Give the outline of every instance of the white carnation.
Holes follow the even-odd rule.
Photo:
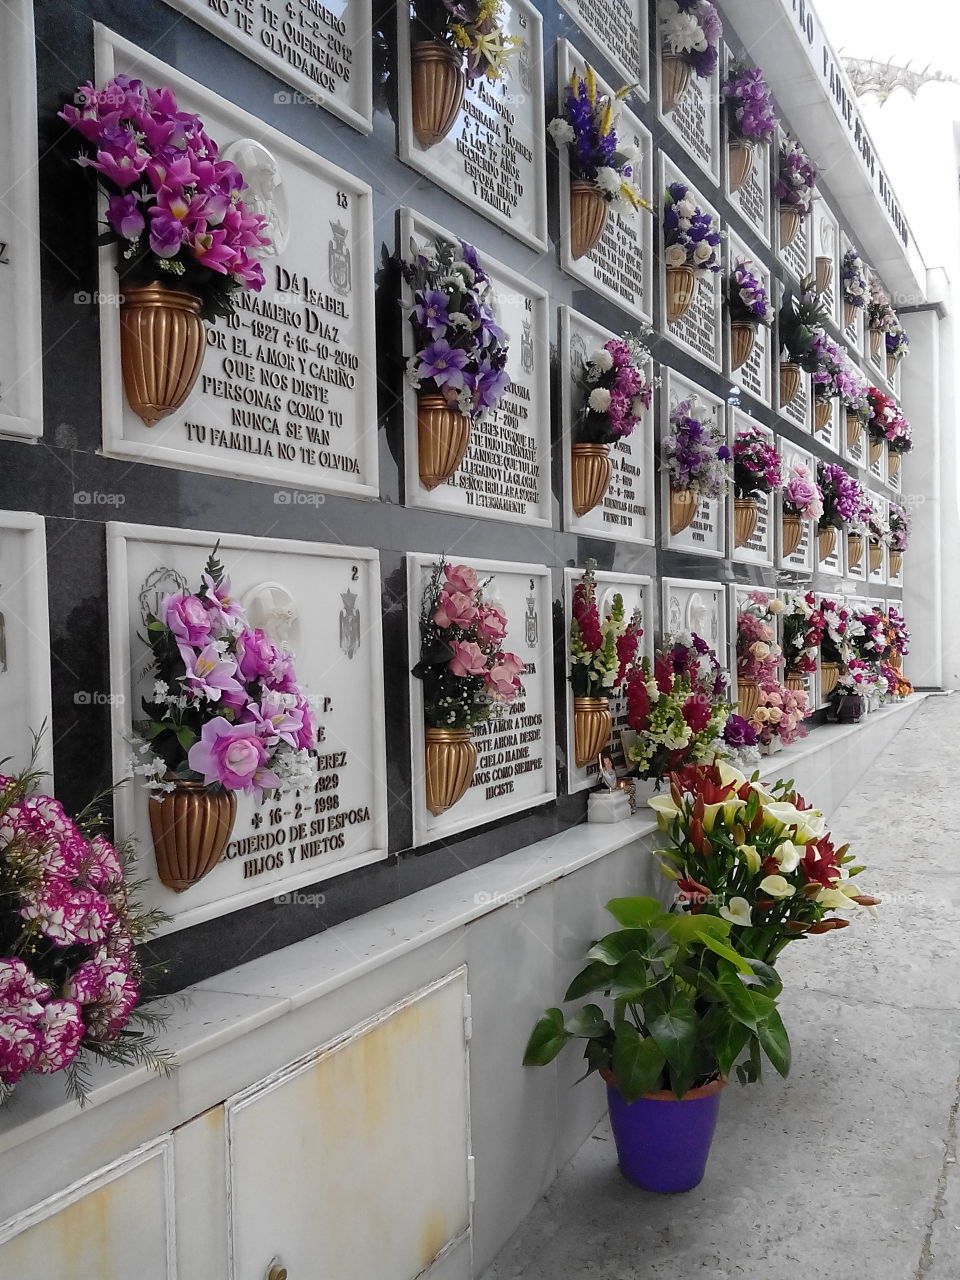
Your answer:
[[[461,312],[453,312],[448,314],[448,324],[452,327],[459,329],[468,329],[472,327],[472,322],[466,314]]]
[[[686,198],[675,204],[675,211],[680,218],[691,219],[695,216],[697,209],[696,204],[691,200]]]
[[[562,146],[567,145],[573,141],[575,137],[575,133],[573,128],[564,118],[556,117],[548,124],[548,131],[558,146]]]
[[[615,194],[619,192],[622,179],[620,175],[616,170],[609,166],[603,166],[598,169],[596,180],[597,184],[604,193]]]
[[[590,409],[596,412],[606,412],[609,408],[611,401],[611,394],[609,390],[605,388],[597,387],[592,390],[588,398],[588,405]]]
[[[590,355],[589,362],[602,372],[605,372],[612,368],[613,362],[613,358],[609,352],[601,348]]]

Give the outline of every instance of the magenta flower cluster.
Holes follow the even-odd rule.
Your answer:
[[[798,142],[787,142],[780,148],[778,174],[774,187],[775,198],[781,203],[797,208],[804,217],[811,212],[817,176],[817,168],[805,153]]]
[[[763,143],[772,142],[776,135],[778,122],[772,97],[761,71],[757,68],[740,69],[733,67],[722,87],[722,93],[728,107],[728,123],[731,136]]]
[[[82,1049],[109,1045],[120,1036],[140,995],[140,973],[122,864],[113,846],[99,834],[88,839],[54,798],[26,793],[22,779],[0,776],[0,866],[4,887],[0,917],[0,936],[4,941],[0,956],[0,1096],[27,1073],[49,1074],[67,1069]]]
[[[629,438],[651,404],[653,387],[644,367],[650,355],[641,341],[630,334],[622,338],[611,339],[584,360],[582,373],[578,380],[585,399],[577,424],[577,439],[579,443],[611,444],[620,439]]]
[[[859,405],[859,411],[863,411],[868,384],[866,380],[848,356],[844,348],[827,335],[823,328],[815,328],[808,352],[808,362],[811,368],[811,378],[815,396],[825,398],[839,396],[844,404],[852,409]]]
[[[270,242],[264,218],[248,209],[241,196],[246,184],[236,165],[222,159],[217,144],[206,134],[199,116],[180,111],[173,91],[168,88],[149,89],[140,81],[121,74],[99,91],[90,83],[81,86],[76,96],[80,105],[68,105],[58,114],[88,142],[92,155],[79,157],[77,163],[96,171],[108,195],[106,220],[116,239],[124,244],[120,274],[130,279],[145,278],[195,286],[201,294],[212,283],[220,292],[241,286],[258,292],[264,285],[263,271],[255,253]]]
[[[739,262],[734,266],[727,281],[727,297],[731,321],[768,325],[773,322],[774,312],[766,288],[747,262]]]
[[[795,464],[791,469],[782,491],[783,513],[797,515],[804,519],[811,519],[819,521],[823,513],[823,495],[817,483],[803,464]]]
[[[889,505],[889,529],[891,550],[895,551],[904,552],[908,549],[910,536],[911,524],[909,515],[905,507],[892,501]]]
[[[764,433],[757,427],[747,427],[738,431],[734,439],[733,452],[733,475],[735,496],[742,499],[755,497],[759,494],[779,490],[782,484],[781,460],[775,448]]]
[[[819,463],[818,468],[818,484],[823,496],[823,513],[819,522],[821,528],[834,527],[840,528],[851,523],[862,523],[868,518],[869,512],[862,487],[842,466],[832,463]]]

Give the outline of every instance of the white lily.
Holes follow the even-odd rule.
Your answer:
[[[804,844],[818,839],[823,835],[825,827],[825,818],[822,812],[814,809],[802,810],[787,802],[774,802],[765,805],[765,813],[775,821],[794,829],[799,842]]]
[[[747,900],[739,896],[730,898],[729,903],[719,909],[720,916],[733,924],[743,927],[749,926],[751,922],[751,909]]]
[[[795,870],[800,862],[803,850],[789,840],[784,840],[775,850],[773,855],[780,865],[783,874],[789,874]]]
[[[841,888],[824,888],[819,891],[815,900],[820,905],[826,910],[850,910],[854,905]]]
[[[734,784],[738,791],[747,781],[746,777],[741,771],[730,765],[728,761],[724,759],[719,761],[717,766],[720,774],[721,781],[724,786]]]
[[[660,829],[666,830],[674,818],[678,817],[681,811],[674,802],[670,794],[656,795],[647,800],[647,804],[657,814],[657,822]]]
[[[737,847],[736,852],[737,856],[745,861],[752,876],[760,870],[762,863],[759,853],[755,846],[745,844]]]
[[[791,885],[782,875],[774,874],[765,877],[759,884],[759,889],[774,898],[786,898],[794,896],[796,891],[795,886]]]

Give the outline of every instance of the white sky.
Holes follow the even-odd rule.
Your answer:
[[[854,57],[894,58],[898,63],[910,63],[916,70],[931,69],[960,78],[960,5],[954,0],[814,0],[815,9],[837,52]]]

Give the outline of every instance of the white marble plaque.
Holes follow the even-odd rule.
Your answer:
[[[660,54],[656,58],[661,122],[680,143],[686,152],[717,186],[720,181],[720,81],[719,62],[710,78],[701,78],[693,72],[690,77],[689,86],[673,112],[663,112],[660,84],[662,69]]]
[[[842,324],[842,310],[840,306],[840,283],[839,224],[824,200],[820,198],[815,201],[808,223],[812,221],[812,269],[822,299],[828,310],[829,319],[839,328]]]
[[[854,559],[856,553],[855,548],[856,544],[851,541],[853,535],[849,532],[843,531],[838,536],[844,545],[846,572],[846,577],[858,582],[864,582],[867,576],[868,538],[865,532],[861,532],[859,559]]]
[[[235,826],[221,861],[205,878],[180,895],[166,889],[157,878],[149,826],[147,792],[139,782],[121,787],[117,795],[117,827],[139,837],[140,873],[148,881],[144,899],[174,917],[162,932],[173,931],[382,859],[387,853],[383,685],[379,559],[375,550],[240,535],[110,523],[107,534],[114,768],[117,779],[129,776],[131,723],[142,717],[141,698],[152,689],[153,673],[145,635],[146,613],[155,612],[165,594],[197,589],[209,553],[219,539],[219,558],[250,621],[295,656],[297,678],[310,699],[318,729],[318,777],[314,794],[297,793],[273,802],[239,794]]]
[[[173,8],[189,17],[290,86],[294,92],[279,90],[273,98],[280,106],[304,101],[324,107],[364,133],[372,129],[372,51],[371,0],[166,0]]]
[[[517,655],[526,666],[521,676],[524,691],[506,716],[475,727],[473,734],[478,756],[473,784],[459,802],[438,817],[426,808],[424,796],[424,734],[422,682],[410,674],[410,697],[414,846],[419,846],[550,801],[556,797],[551,571],[546,566],[471,559],[466,561],[483,580],[488,579],[487,597],[500,603],[509,623],[504,649]],[[437,555],[407,553],[409,647],[412,668],[420,654],[419,614],[421,599]],[[463,562],[455,553],[447,558],[453,563]]]
[[[816,571],[830,576],[843,577],[847,551],[846,543],[847,531],[845,527],[836,529],[836,538],[830,554],[824,557],[819,554],[819,529],[816,547]]]
[[[482,78],[467,89],[463,107],[449,134],[437,144],[424,150],[413,133],[410,93],[410,29],[405,5],[398,8],[399,153],[404,162],[532,247],[547,247],[546,132],[542,36],[542,22],[539,12],[525,0],[504,0],[500,20],[504,36],[520,37],[522,44],[509,59],[503,79],[493,84]]]
[[[650,210],[609,207],[607,221],[599,242],[590,253],[576,259],[570,254],[570,177],[565,148],[559,165],[560,183],[560,258],[563,269],[577,280],[624,308],[636,322],[637,314],[650,324],[653,317],[653,215]],[[640,148],[642,157],[635,183],[643,198],[653,205],[653,149],[651,135],[635,115],[622,103],[618,113],[617,134],[619,143]],[[562,93],[574,70],[583,76],[587,62],[566,39],[558,43],[559,83]],[[600,93],[609,94],[619,88],[600,80]]]
[[[636,91],[644,101],[649,97],[648,12],[645,0],[611,0],[608,4],[598,5],[587,0],[560,0],[561,6],[595,44],[622,78],[624,84],[636,85]]]
[[[9,0],[0,7],[0,76],[5,90],[0,95],[0,211],[0,435],[36,439],[42,435],[41,345],[36,87],[33,6],[30,0]],[[89,310],[89,298],[79,294],[75,296],[78,319]]]
[[[662,583],[661,639],[665,642],[668,638],[687,633],[696,634],[708,642],[714,651],[723,670],[729,675],[732,671],[728,599],[725,584],[711,581],[665,578]]]
[[[867,577],[870,584],[875,585],[885,585],[888,580],[888,547],[886,541],[881,541],[881,552],[879,566],[875,569],[871,566],[869,554],[870,542],[867,538]],[[881,526],[887,528],[889,523],[889,501],[881,495],[872,492],[871,499],[878,512]]]
[[[838,266],[838,279],[837,288],[839,307],[839,313],[843,336],[849,347],[858,352],[863,351],[863,332],[865,321],[865,307],[854,307],[850,325],[845,324],[845,313],[843,301],[843,283],[840,277],[843,259],[847,252],[855,247],[849,239],[841,232],[840,237],[840,246]]]
[[[637,652],[637,663],[644,656],[653,658],[654,614],[653,580],[648,577],[596,570],[598,611],[602,620],[612,607],[614,596],[618,593],[623,597],[625,617],[629,620],[635,607],[641,610],[643,632]],[[573,722],[573,693],[568,679],[567,684],[567,791],[571,793],[596,786],[599,778],[599,766],[595,760],[582,769],[576,767]],[[610,753],[617,768],[624,764],[620,733],[627,729],[625,696],[622,689],[611,693],[610,706],[613,726]],[[564,572],[564,604],[565,634],[569,638],[573,592],[582,575],[582,569],[566,568]]]
[[[802,382],[809,383],[812,403],[811,412],[814,439],[836,452],[840,452],[840,428],[841,408],[838,396],[832,396],[828,398],[829,414],[823,426],[819,426],[817,420],[817,399],[813,394],[813,383],[802,373],[801,378]]]
[[[782,522],[783,510],[782,495],[777,495],[776,505],[778,526],[776,539],[777,561],[779,567],[801,577],[808,577],[813,571],[817,555],[817,526],[813,520],[802,521],[802,538],[796,549],[788,555],[784,553],[783,528]],[[792,467],[799,465],[805,467],[810,478],[816,479],[816,464],[812,455],[799,449],[784,437],[779,437],[777,442],[782,461],[782,474],[786,484]]]
[[[551,525],[550,354],[548,295],[542,288],[481,252],[481,262],[493,285],[493,304],[500,324],[508,333],[510,382],[496,409],[473,424],[468,449],[460,466],[447,481],[428,491],[419,480],[417,447],[416,394],[408,382],[404,385],[406,505],[543,527]],[[408,257],[411,241],[430,250],[438,238],[456,240],[455,235],[406,208],[400,218],[401,254]],[[414,351],[412,325],[403,321],[403,351],[408,358]],[[405,296],[412,306],[412,295]]]
[[[242,169],[253,192],[252,205],[268,215],[277,250],[262,257],[267,284],[260,293],[242,292],[232,317],[207,325],[207,349],[195,387],[183,407],[149,428],[128,407],[121,381],[115,247],[104,248],[101,260],[101,338],[104,399],[104,450],[108,455],[257,480],[273,485],[291,501],[291,490],[316,489],[371,498],[378,497],[376,370],[370,335],[374,332],[371,190],[365,184],[98,25],[97,30],[97,81],[123,72],[175,90],[181,109],[198,112],[222,151]]]
[[[665,305],[665,273],[661,255],[660,268],[661,330],[669,339],[707,365],[720,372],[722,356],[721,302],[722,298],[722,272],[698,271],[696,293],[693,302],[684,315],[672,325],[667,324]],[[678,168],[664,155],[661,170],[661,189],[658,200],[654,202],[658,217],[662,218],[664,193],[670,184],[681,181],[690,188],[691,197],[703,212],[718,217],[716,210]]]
[[[655,473],[653,432],[654,414],[653,404],[645,413],[632,435],[609,446],[612,473],[606,496],[599,505],[580,517],[573,510],[571,488],[571,449],[574,419],[583,404],[583,393],[575,381],[575,375],[587,356],[618,335],[568,308],[561,307],[559,313],[559,338],[561,383],[564,528],[582,536],[599,537],[640,544],[652,544],[655,540]],[[648,376],[653,373],[651,360],[648,366]]]
[[[670,498],[669,475],[663,466],[661,472],[661,501],[664,545],[673,550],[691,551],[706,556],[721,557],[725,554],[728,517],[727,512],[728,503],[722,500],[703,498],[692,523],[679,534],[671,535],[669,508]],[[725,406],[722,401],[688,379],[664,367],[662,371],[662,385],[660,395],[661,417],[661,436],[670,431],[670,413],[677,404],[694,396],[705,413],[704,419],[719,425],[724,439],[728,440]]]
[[[746,362],[737,369],[730,372],[730,377],[740,388],[768,407],[771,402],[771,372],[773,340],[771,326],[761,324],[756,327],[756,336],[753,348]],[[739,263],[744,263],[765,288],[771,307],[776,308],[770,273],[750,254],[744,242],[730,231],[725,259],[726,265],[725,270],[727,277]],[[730,370],[730,328],[729,313],[725,307],[727,319],[728,362],[726,368]]]
[[[37,767],[52,771],[51,662],[47,596],[46,540],[43,516],[28,512],[0,511],[0,724],[3,730],[3,757],[11,757],[0,768],[6,775],[29,765],[33,733],[42,734]],[[102,712],[104,690],[81,690],[75,694],[76,717]],[[52,781],[48,778],[40,785],[41,792],[52,793]]]
[[[774,522],[776,507],[775,495],[768,493],[757,494],[758,516],[756,527],[751,537],[743,546],[735,547],[731,527],[731,545],[733,558],[738,561],[763,566],[772,566],[774,559]],[[777,445],[774,433],[739,409],[735,407],[730,410],[731,418],[731,441],[735,440],[737,432],[749,428],[759,430],[771,445]],[[730,502],[731,516],[734,508]]]

